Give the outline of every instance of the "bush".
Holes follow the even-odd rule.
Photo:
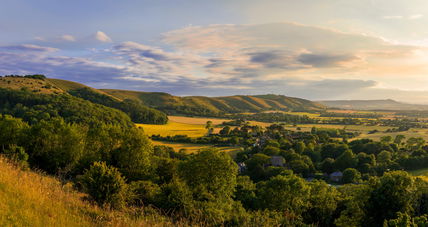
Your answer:
[[[4,152],[5,156],[19,166],[24,169],[27,169],[29,165],[28,166],[28,161],[27,163],[29,157],[27,153],[25,151],[23,147],[15,145],[10,145],[9,148],[4,150]]]
[[[94,201],[100,205],[109,205],[115,208],[120,208],[124,206],[126,202],[127,192],[127,186],[124,179],[116,168],[107,166],[105,162],[96,162],[89,168],[91,169],[85,171],[84,175],[78,176],[78,181],[82,187],[82,188]]]
[[[156,201],[158,197],[161,192],[161,188],[156,184],[150,181],[135,181],[130,183],[130,189],[132,192],[135,204],[139,205],[143,205],[154,204]]]

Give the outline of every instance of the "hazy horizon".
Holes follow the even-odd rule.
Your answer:
[[[105,0],[61,2],[50,0],[5,0],[0,9],[0,75],[41,73],[53,78],[71,80],[99,88],[112,88],[132,90],[167,92],[176,95],[196,95],[217,96],[266,94],[271,93],[315,100],[361,100],[390,99],[410,103],[428,103],[428,34],[425,30],[428,19],[428,2],[420,0],[410,2],[402,0],[359,1],[323,0],[314,2],[309,0],[295,1],[272,0],[200,1],[189,0],[167,1],[115,1]]]

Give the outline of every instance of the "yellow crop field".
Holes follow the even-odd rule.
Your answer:
[[[172,116],[168,116],[169,120],[167,124],[163,125],[147,124],[135,124],[139,127],[143,128],[144,132],[149,136],[154,135],[168,136],[181,135],[187,135],[190,137],[200,137],[206,135],[207,131],[205,127],[207,121],[212,121],[214,126],[214,132],[217,133],[221,130],[221,127],[217,127],[215,126],[221,124],[225,121],[231,121],[227,119],[210,118],[192,117]],[[254,121],[250,121],[250,124],[265,127],[270,125],[270,123],[258,122]]]
[[[145,134],[150,136],[153,135],[169,136],[180,135],[187,135],[190,137],[199,137],[205,135],[207,132],[206,128],[205,130],[205,125],[199,124],[191,124],[181,123],[175,122],[170,120],[167,124],[163,125],[145,124],[137,124],[137,127],[142,127],[145,133]]]
[[[207,121],[213,121],[211,122],[215,125],[217,125],[221,124],[226,121],[231,121],[228,119],[212,118],[194,117],[173,116],[172,116],[168,116],[169,120],[170,121],[178,123],[191,124],[201,125],[205,125]]]

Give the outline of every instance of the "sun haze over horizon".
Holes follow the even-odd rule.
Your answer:
[[[0,9],[0,75],[41,73],[50,77],[75,81],[99,88],[112,88],[133,90],[166,92],[178,95],[200,95],[215,96],[272,93],[317,100],[368,99],[391,99],[414,103],[428,103],[428,30],[428,2],[423,0],[406,1],[402,0],[316,0],[267,0],[203,1],[190,0],[126,1],[98,0],[91,1],[17,0],[3,0]]]

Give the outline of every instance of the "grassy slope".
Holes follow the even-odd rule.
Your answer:
[[[152,214],[143,214],[139,217],[131,216],[132,211],[113,211],[102,209],[82,200],[83,194],[74,191],[70,185],[62,185],[57,179],[50,177],[31,171],[23,171],[18,169],[0,157],[0,226],[32,226],[36,227],[53,226],[62,226],[132,226],[185,226],[185,224],[180,223],[173,225],[163,216]]]
[[[192,96],[183,97],[173,96],[167,93],[153,92],[142,92],[122,90],[107,89],[103,89],[103,91],[121,99],[130,98],[128,99],[140,100],[147,105],[155,108],[164,109],[175,106],[184,106],[199,109],[205,109],[212,113],[227,112],[258,112],[268,110],[297,110],[316,111],[325,109],[323,105],[307,100],[277,95],[238,96],[214,97]]]
[[[0,77],[0,87],[2,88],[6,88],[18,90],[19,89],[25,88],[36,93],[51,94],[55,94],[64,93],[64,90],[46,80],[42,80],[29,78],[15,77]]]

